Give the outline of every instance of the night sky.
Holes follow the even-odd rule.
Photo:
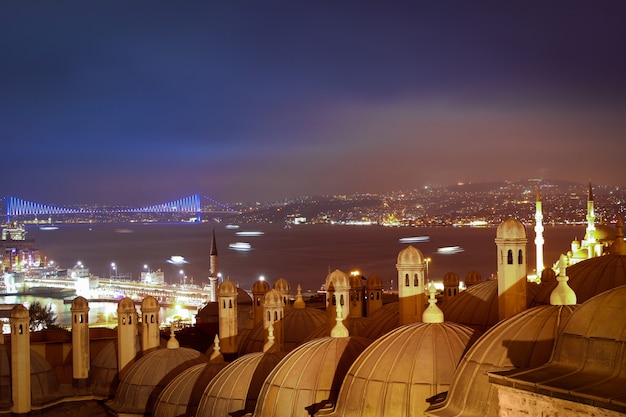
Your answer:
[[[141,205],[159,203],[198,193],[225,203],[240,201],[268,201],[302,195],[376,193],[458,183],[541,178],[626,186],[623,167],[626,132],[626,1],[442,2],[292,1],[288,2],[242,1],[112,1],[42,2],[4,1],[0,6],[0,133],[1,139],[0,196],[13,196],[48,204],[88,203]]]

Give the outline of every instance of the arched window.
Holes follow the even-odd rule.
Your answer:
[[[79,316],[79,323],[83,323],[83,316],[81,313]]]
[[[256,305],[259,306],[260,306],[260,297],[257,297],[256,301]]]
[[[132,316],[129,316],[129,325],[132,324]]]
[[[370,299],[373,300],[374,299],[374,295],[373,291],[370,295]]]
[[[226,308],[226,304],[224,299],[223,304],[223,308],[225,309]]]
[[[230,308],[234,307],[232,305],[232,300],[229,300],[229,308]]]
[[[126,318],[124,317],[122,317],[122,325],[125,325],[126,323]]]
[[[270,322],[271,320],[271,314],[269,310],[267,313],[267,321]]]
[[[507,255],[507,264],[513,264],[513,253],[511,249],[509,249]]]
[[[19,324],[18,334],[23,334],[23,325],[21,324]]]
[[[275,322],[278,321],[278,313],[276,310],[274,313],[274,320]]]
[[[380,298],[380,294],[378,291],[376,294],[376,299],[379,300]]]
[[[151,315],[151,319],[150,321],[151,323],[155,323],[155,318],[154,314]]]
[[[343,307],[344,303],[344,297],[342,293],[340,296],[340,303]]]
[[[409,287],[407,286],[411,285],[409,283],[409,275],[407,274],[405,274],[405,286]]]
[[[518,253],[518,264],[520,264],[520,266],[523,262],[523,254],[521,248]]]
[[[451,290],[452,289],[448,288],[448,296],[451,296]]]
[[[334,293],[332,296],[332,305],[335,306],[336,304],[336,297]]]
[[[419,284],[418,274],[414,274],[414,279],[413,286],[417,287]]]

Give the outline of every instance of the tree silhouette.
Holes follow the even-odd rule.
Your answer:
[[[29,326],[31,332],[47,329],[56,329],[60,328],[57,322],[57,318],[56,314],[52,310],[51,305],[44,306],[38,301],[36,301],[30,305],[29,310],[30,321]]]

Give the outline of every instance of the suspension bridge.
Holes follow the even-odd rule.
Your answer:
[[[59,216],[68,217],[85,215],[118,216],[124,214],[167,214],[196,215],[198,220],[202,214],[238,214],[238,212],[224,204],[220,203],[209,197],[198,194],[193,194],[182,198],[163,203],[139,207],[125,207],[91,206],[87,207],[77,206],[62,206],[40,203],[9,196],[0,199],[0,204],[4,204],[7,221],[16,218],[20,219],[25,218],[45,216]]]

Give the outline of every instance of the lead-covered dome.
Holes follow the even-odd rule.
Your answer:
[[[342,384],[334,415],[345,417],[361,417],[373,415],[405,416],[422,415],[429,404],[426,400],[447,390],[452,382],[456,367],[462,355],[475,340],[473,329],[454,323],[423,323],[419,322],[401,326],[372,343],[357,359],[351,367]]]
[[[267,378],[262,388],[254,415],[258,417],[278,417],[315,415],[322,408],[333,406],[336,401],[340,385],[349,367],[370,342],[365,338],[353,337],[329,337],[313,340],[301,346],[287,355]]]
[[[526,239],[526,230],[523,224],[518,220],[511,217],[501,223],[497,228],[496,233],[496,238],[501,239]]]
[[[268,292],[270,290],[270,286],[268,282],[264,280],[258,280],[253,284],[251,292],[254,294],[264,294]]]
[[[220,284],[218,292],[220,296],[234,296],[238,294],[237,288],[233,282],[229,280],[225,280]]]
[[[458,416],[497,416],[498,401],[496,391],[489,382],[488,372],[530,367],[546,363],[550,358],[555,341],[560,328],[574,310],[575,306],[542,306],[524,311],[499,323],[478,339],[461,359],[445,402],[434,405],[428,412],[429,416],[447,417]]]
[[[327,275],[325,283],[327,289],[331,288],[338,289],[350,289],[350,283],[348,275],[344,272],[337,269]]]

